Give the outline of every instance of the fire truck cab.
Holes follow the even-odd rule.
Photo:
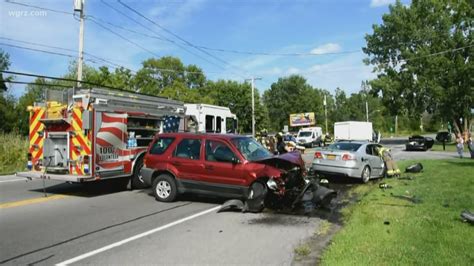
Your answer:
[[[185,112],[184,103],[175,100],[123,91],[114,91],[103,89],[78,89],[74,94],[72,90],[58,91],[47,91],[44,101],[28,108],[30,112],[29,146],[27,172],[20,172],[16,175],[30,179],[37,178],[59,180],[78,183],[114,178],[130,179],[132,188],[141,188],[145,186],[140,175],[145,151],[156,133],[169,132],[176,132],[183,127]]]

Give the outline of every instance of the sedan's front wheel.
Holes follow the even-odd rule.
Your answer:
[[[164,202],[170,202],[174,201],[177,195],[177,188],[175,180],[170,176],[166,174],[160,174],[153,182],[153,193],[156,199],[156,200]]]
[[[369,181],[371,172],[369,167],[367,166],[365,166],[362,172],[361,178],[363,183],[367,183]]]

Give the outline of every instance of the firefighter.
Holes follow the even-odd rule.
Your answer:
[[[386,166],[387,171],[386,173],[388,177],[399,176],[400,176],[400,170],[393,157],[389,149],[382,146],[376,148],[378,154],[382,159],[384,162]]]
[[[289,151],[286,149],[286,145],[284,141],[283,140],[283,133],[279,132],[276,136],[277,141],[276,145],[276,149],[278,154],[283,154]]]
[[[323,141],[323,145],[325,146],[329,145],[332,141],[332,139],[329,133],[325,133],[327,134],[325,135]]]

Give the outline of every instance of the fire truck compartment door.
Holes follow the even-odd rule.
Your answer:
[[[68,166],[68,141],[66,132],[48,132],[48,136],[45,140],[44,145],[44,165],[48,167],[64,167],[66,170]]]

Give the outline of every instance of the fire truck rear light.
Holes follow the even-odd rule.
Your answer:
[[[28,153],[27,157],[28,159],[27,164],[27,168],[28,170],[32,170],[33,166],[32,159],[32,154],[30,153]]]
[[[84,172],[85,174],[89,174],[90,169],[89,167],[90,157],[87,155],[86,154],[83,158]]]
[[[318,159],[322,159],[322,153],[320,152],[315,152],[315,156],[314,157]]]
[[[87,155],[86,154],[83,158],[83,163],[85,164],[89,164],[89,156]]]
[[[38,135],[39,137],[43,137],[44,135],[44,131],[38,131]]]
[[[79,145],[75,145],[74,147],[77,151],[81,151],[82,149],[83,148]]]

